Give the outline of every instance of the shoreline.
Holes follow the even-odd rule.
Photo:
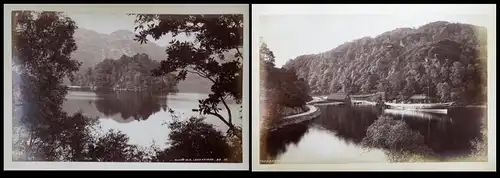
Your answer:
[[[329,105],[342,105],[343,102],[326,102],[326,99],[323,99],[322,96],[313,96],[311,101],[309,101],[305,104],[310,105],[318,106]],[[352,104],[353,105],[372,106],[376,106],[376,102],[363,100],[351,100]],[[483,105],[471,104],[472,105],[454,106],[449,106],[449,108],[488,108],[488,106],[487,105]]]
[[[282,128],[291,124],[299,123],[308,120],[313,119],[319,116],[320,114],[320,110],[319,108],[312,105],[306,104],[308,105],[304,105],[310,109],[306,112],[301,113],[293,115],[282,117],[280,118],[280,122],[277,124],[273,126],[265,128],[267,129],[265,130],[272,131]]]

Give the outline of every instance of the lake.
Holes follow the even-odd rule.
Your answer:
[[[261,138],[261,163],[312,163],[316,164],[329,163],[356,163],[379,162],[394,162],[394,155],[401,155],[396,150],[410,150],[411,154],[431,153],[431,159],[440,161],[449,160],[470,154],[474,148],[471,141],[481,138],[481,126],[486,117],[486,108],[454,108],[449,110],[448,114],[434,114],[419,112],[402,112],[398,110],[384,110],[371,107],[350,106],[318,106],[322,114],[317,118],[297,124],[291,125],[269,133]],[[377,119],[380,116],[388,116],[388,120]]]
[[[134,144],[147,147],[153,144],[161,148],[167,147],[167,141],[169,130],[163,123],[167,123],[173,119],[169,109],[172,109],[177,116],[182,120],[187,119],[192,116],[199,116],[199,112],[193,112],[192,109],[198,109],[198,100],[206,98],[209,94],[191,93],[173,93],[166,95],[153,95],[145,93],[133,92],[99,93],[80,91],[69,91],[63,106],[63,110],[69,113],[74,113],[80,110],[86,116],[99,118],[100,134],[111,129],[125,133],[130,137],[129,144]],[[242,123],[240,109],[240,105],[228,100],[228,104],[231,109],[233,118],[233,123],[239,127]],[[207,115],[205,121],[224,133],[228,130],[227,126],[215,116]],[[226,117],[227,113],[224,108],[221,115]]]

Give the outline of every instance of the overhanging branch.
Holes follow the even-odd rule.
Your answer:
[[[206,114],[210,114],[213,115],[217,117],[222,121],[228,126],[229,126],[229,129],[236,133],[237,131],[238,130],[234,127],[235,126],[231,124],[224,119],[220,114],[213,112],[209,112]],[[242,139],[242,136],[239,134],[234,134],[240,139]]]
[[[226,109],[228,113],[228,119],[230,124],[232,125],[232,116],[231,111],[230,109],[225,101],[224,97],[220,97],[220,98]]]
[[[191,73],[196,74],[201,77],[206,78],[211,81],[211,82],[216,83],[215,80],[209,77],[208,74],[201,71],[192,71],[185,69],[187,72]]]
[[[207,113],[213,115],[217,117],[222,121],[228,126],[231,128],[229,129],[234,129],[234,126],[224,119],[220,114],[213,112],[209,112]]]

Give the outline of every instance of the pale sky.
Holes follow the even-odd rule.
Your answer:
[[[282,66],[287,61],[300,55],[309,54],[314,54],[328,51],[346,42],[368,36],[374,37],[382,33],[398,28],[407,27],[414,28],[435,21],[442,21],[466,23],[486,27],[491,24],[491,17],[483,14],[480,9],[472,7],[469,12],[466,5],[458,11],[462,14],[457,14],[456,7],[448,12],[444,11],[442,6],[435,7],[432,5],[417,10],[413,9],[411,14],[402,12],[392,13],[386,10],[381,13],[379,12],[370,14],[370,9],[363,10],[364,13],[324,14],[319,14],[326,8],[318,8],[319,13],[300,13],[300,7],[288,8],[290,10],[285,10],[286,7],[274,10],[276,13],[260,15],[258,28],[259,34],[274,53],[276,57],[276,66]],[[289,11],[295,11],[294,14],[286,13]],[[266,12],[272,12],[269,7]],[[304,11],[312,8],[306,7]]]
[[[65,14],[74,20],[80,28],[83,28],[95,31],[99,33],[108,34],[118,30],[127,30],[135,33],[134,30],[134,24],[135,16],[130,16],[125,14],[113,13],[115,14],[109,13],[85,13],[77,12],[79,13],[69,12],[65,12]],[[164,35],[160,40],[156,41],[152,41],[161,46],[166,46],[172,39],[171,35]],[[180,40],[185,40],[188,38],[184,35],[180,34],[176,38]],[[151,41],[153,38],[147,38]]]

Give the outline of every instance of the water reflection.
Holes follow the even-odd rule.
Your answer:
[[[286,149],[287,151],[277,157],[277,163],[296,164],[303,164],[307,163],[316,164],[339,164],[348,162],[351,163],[364,163],[387,162],[389,159],[383,150],[377,149],[367,150],[358,146],[354,143],[343,140],[339,137],[331,137],[331,131],[317,126],[313,126],[307,131],[297,144],[289,144]],[[320,147],[325,149],[317,149]]]
[[[95,117],[99,118],[99,128],[97,132],[103,133],[111,129],[122,132],[129,137],[128,143],[148,147],[153,143],[160,148],[165,148],[169,145],[166,141],[171,131],[164,123],[171,123],[174,119],[170,110],[171,109],[181,122],[193,117],[201,117],[198,112],[193,112],[192,109],[198,107],[198,100],[206,97],[206,94],[188,93],[174,93],[166,95],[155,95],[143,92],[96,93],[92,92],[70,91],[67,96],[63,106],[63,110],[71,114],[81,110],[84,116],[91,117]],[[205,115],[204,122],[211,124],[216,129],[224,133],[230,128],[217,118],[210,115]],[[241,117],[239,111],[240,105],[229,104],[233,114],[233,123],[237,126],[241,126],[242,120],[237,118]]]
[[[439,115],[426,113],[426,117],[417,117],[412,115],[390,114],[385,114],[388,116],[392,116],[396,119],[401,119],[408,125],[410,129],[417,131],[423,136],[425,145],[429,147],[437,154],[443,157],[447,157],[468,154],[472,151],[473,147],[471,141],[481,136],[481,130],[482,120],[486,118],[486,112],[484,109],[470,108],[457,108],[453,109],[450,109],[446,115]]]
[[[365,148],[375,151],[382,151],[371,146],[363,144],[363,140],[367,137],[367,130],[371,130],[371,135],[377,135],[377,137],[370,137],[383,144],[378,147],[388,154],[394,151],[390,148],[409,150],[415,153],[422,151],[422,154],[428,148],[437,159],[442,159],[469,154],[474,149],[471,142],[481,136],[481,126],[486,113],[485,109],[469,108],[458,108],[449,110],[447,114],[437,114],[410,112],[412,113],[390,110],[385,110],[368,107],[358,107],[320,106],[322,115],[311,121],[284,128],[275,132],[270,132],[261,143],[261,159],[277,159],[284,163],[296,162],[292,158],[314,159],[303,156],[316,153],[340,154],[329,157],[331,162],[337,162],[334,160],[345,160],[345,162],[355,162],[361,158],[350,157],[351,161],[344,159],[346,155],[360,155],[365,153]],[[368,154],[374,158],[363,158],[363,160],[375,161],[373,159],[380,161],[387,161],[387,157],[382,157],[377,154]],[[327,150],[344,150],[344,153],[332,152]],[[380,116],[390,118],[385,121],[379,120]],[[317,161],[324,162],[326,155],[322,158],[318,157]]]
[[[121,115],[122,121],[128,122],[133,121],[129,118],[132,118],[139,121],[143,120],[147,120],[151,115],[161,110],[166,111],[167,108],[166,103],[166,98],[161,99],[148,92],[121,92],[117,93],[97,93],[98,98],[102,98],[95,101],[95,105],[99,112],[103,113],[106,116],[113,116],[117,114]]]
[[[322,113],[319,118],[315,119],[314,123],[320,126],[329,130],[334,134],[344,140],[355,143],[360,143],[365,136],[367,128],[377,119],[377,116],[381,114],[381,110],[371,107],[358,107],[352,108],[345,106],[336,107],[328,106],[324,106],[320,108]]]
[[[295,124],[285,127],[281,129],[275,130],[268,133],[264,132],[263,133],[260,138],[261,142],[261,148],[260,155],[262,160],[272,159],[278,155],[284,153],[286,150],[286,146],[292,144],[297,144],[308,129],[310,121],[306,121],[304,122]]]
[[[87,116],[91,117],[110,118],[119,123],[129,123],[133,121],[141,121],[149,119],[153,114],[161,111],[166,112],[167,110],[167,97],[156,96],[151,93],[145,92],[128,92],[106,93],[80,92],[70,91],[62,108],[67,112],[74,113],[80,110]]]

